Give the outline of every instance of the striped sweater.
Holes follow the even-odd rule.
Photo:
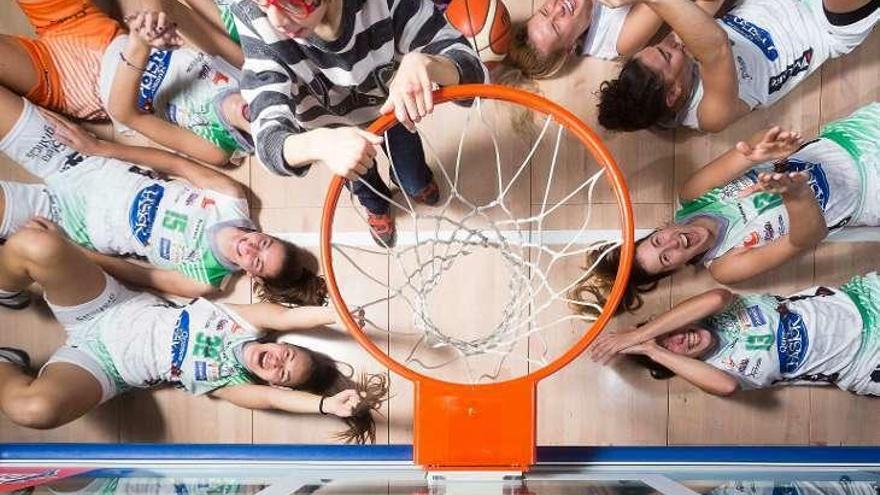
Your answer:
[[[306,39],[291,39],[275,31],[265,14],[250,0],[242,0],[232,8],[245,57],[241,85],[242,95],[250,106],[252,130],[259,159],[271,172],[281,175],[305,175],[309,166],[289,167],[283,159],[283,143],[289,135],[323,127],[364,126],[376,118],[388,94],[388,85],[403,55],[412,51],[445,56],[457,66],[461,83],[480,83],[489,79],[486,69],[466,40],[428,0],[344,0],[339,39],[329,42],[312,35]]]

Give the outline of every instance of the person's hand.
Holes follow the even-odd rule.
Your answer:
[[[786,158],[797,150],[803,142],[803,138],[799,132],[793,132],[784,130],[778,126],[774,126],[765,133],[757,144],[753,145],[745,141],[738,142],[736,146],[737,151],[750,161],[757,163],[779,160]]]
[[[595,362],[602,364],[606,364],[622,351],[627,348],[640,343],[635,327],[612,333],[604,333],[597,338],[590,348],[591,359]]]
[[[608,7],[613,8],[617,8],[639,3],[644,0],[599,0],[602,4]]]
[[[125,18],[129,28],[132,38],[158,49],[175,49],[179,47],[183,44],[183,38],[178,34],[176,23],[171,22],[164,12],[143,11],[139,11]]]
[[[47,111],[41,111],[42,115],[46,118],[53,127],[55,132],[54,137],[57,141],[68,146],[84,155],[91,156],[101,156],[106,143],[81,127],[54,113]]]
[[[357,324],[362,328],[365,324],[365,312],[363,308],[356,306],[350,309],[350,314]],[[336,308],[332,304],[326,308],[334,322],[339,325],[344,327],[345,323]]]
[[[389,86],[389,97],[379,110],[383,114],[394,112],[395,118],[410,131],[415,131],[415,124],[433,111],[433,87],[429,72],[429,68],[432,62],[431,56],[416,52],[411,52],[404,56]]]
[[[799,195],[804,194],[810,191],[808,184],[809,174],[804,171],[799,172],[779,173],[760,173],[756,184],[744,190],[741,196],[746,196],[753,193],[758,192],[776,193],[782,195]]]
[[[327,167],[335,174],[353,180],[364,174],[374,165],[373,161],[377,152],[376,147],[384,141],[382,137],[355,127],[341,127],[334,129],[319,129],[315,131],[313,154],[315,162]]]
[[[660,346],[657,344],[655,339],[650,339],[650,340],[637,344],[631,346],[619,351],[623,354],[634,355],[643,355],[651,358],[653,352],[660,349]]]
[[[354,413],[361,400],[361,396],[355,389],[348,389],[331,396],[325,398],[323,404],[323,411],[327,414],[332,414],[338,417],[343,418],[351,417]]]
[[[60,228],[54,222],[44,217],[38,216],[33,218],[24,224],[23,228],[38,230],[44,232],[49,232],[56,233],[60,232]]]

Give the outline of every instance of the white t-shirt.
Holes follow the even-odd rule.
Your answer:
[[[827,383],[836,381],[842,371],[852,363],[861,345],[863,323],[859,310],[848,295],[836,289],[814,287],[785,298],[771,295],[753,294],[740,296],[725,310],[704,320],[705,327],[714,331],[719,340],[717,348],[705,362],[734,376],[744,389],[765,388],[781,382],[792,381]]]
[[[739,99],[743,101],[752,109],[773,104],[784,96],[822,65],[831,55],[831,50],[825,37],[820,35],[821,25],[816,18],[816,12],[806,2],[798,0],[744,0],[716,22],[728,33],[731,45],[739,87]],[[699,130],[697,110],[704,94],[702,82],[700,79],[687,108],[682,124]]]
[[[622,28],[631,9],[630,5],[614,9],[605,6],[598,0],[594,0],[591,23],[589,27],[583,36],[582,41],[580,55],[595,57],[612,61],[620,56],[617,49],[617,44]]]

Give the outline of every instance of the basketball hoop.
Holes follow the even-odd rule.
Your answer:
[[[436,208],[418,207],[404,192],[404,201],[387,200],[411,218],[415,231],[410,244],[377,250],[347,245],[345,239],[334,239],[334,222],[345,179],[335,176],[325,197],[321,233],[321,256],[330,296],[351,335],[378,361],[415,384],[414,435],[414,461],[430,469],[489,470],[523,470],[535,462],[536,383],[567,365],[589,345],[609,321],[621,299],[634,255],[634,221],[627,185],[611,154],[593,131],[566,109],[544,98],[519,90],[495,85],[463,85],[435,90],[434,104],[466,100],[472,101],[462,133],[453,170],[448,172],[431,140],[422,132],[426,150],[436,155],[441,164],[437,180],[450,190],[444,203]],[[485,114],[490,103],[528,109],[545,117],[541,133],[515,171],[502,181],[502,151],[490,130],[498,175],[496,198],[482,202],[467,197],[460,189],[476,183],[463,180],[462,160],[465,138],[478,134],[470,127],[476,115],[477,125],[488,126]],[[479,337],[460,337],[434,320],[442,315],[432,303],[433,292],[454,266],[475,253],[497,261],[506,277],[511,296],[500,305],[499,316]],[[368,322],[385,333],[418,336],[418,342],[404,359],[396,359],[377,344],[375,332],[360,327],[352,317],[336,279],[337,269],[333,262],[353,264],[362,275],[388,289],[387,296],[357,306],[399,301],[411,314],[412,328],[405,331]],[[608,251],[619,246],[622,254],[614,286],[604,305],[592,305],[602,313],[595,318],[578,315],[561,316],[548,323],[540,322],[552,304],[586,304],[567,299],[569,290],[588,276],[590,268],[555,286],[556,272],[563,260],[577,259],[590,250],[600,249]],[[563,137],[570,138],[596,161],[597,173],[589,173],[551,206],[550,201]],[[617,238],[597,243],[589,238],[594,191],[603,178],[612,194],[618,220]],[[505,377],[501,371],[476,373],[466,364],[468,378],[459,382],[437,377],[433,370],[453,363],[481,359],[485,356],[500,356],[499,369],[516,358],[524,362],[520,376]],[[536,358],[521,347],[552,327],[572,329],[582,332],[573,343],[552,358]],[[586,197],[586,206],[570,208],[586,217],[562,240],[550,238],[545,227],[549,216],[575,197]],[[534,176],[537,181],[547,180],[539,202],[527,206],[508,204],[511,192],[522,181]],[[548,174],[530,174],[537,151],[554,125],[558,127]],[[390,265],[388,281],[357,265],[353,252],[386,256]],[[380,136],[397,123],[392,113],[379,118],[367,129]],[[433,366],[418,353],[438,353],[448,356]],[[484,181],[491,171],[485,163],[477,171]],[[470,300],[479,308],[480,293]],[[432,226],[432,232],[422,232],[423,225]],[[393,156],[388,159],[395,175]],[[345,287],[357,284],[347,279]]]

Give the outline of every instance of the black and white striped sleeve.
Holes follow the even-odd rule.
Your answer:
[[[446,57],[454,63],[458,70],[460,84],[488,82],[489,76],[488,71],[464,36],[449,23],[442,12],[429,0],[387,0],[391,11],[397,53],[405,54],[414,51]]]
[[[252,134],[254,138],[257,155],[260,160],[269,171],[278,175],[288,176],[292,175],[303,176],[308,170],[310,166],[289,167],[285,161],[283,154],[285,140],[292,134],[304,132],[303,128],[297,124],[294,113],[296,106],[298,93],[293,74],[288,66],[277,57],[271,43],[276,40],[266,40],[262,32],[268,27],[267,20],[257,8],[247,1],[233,5],[233,14],[240,37],[245,60],[242,69],[241,92],[250,109]],[[259,26],[261,20],[266,26]]]

